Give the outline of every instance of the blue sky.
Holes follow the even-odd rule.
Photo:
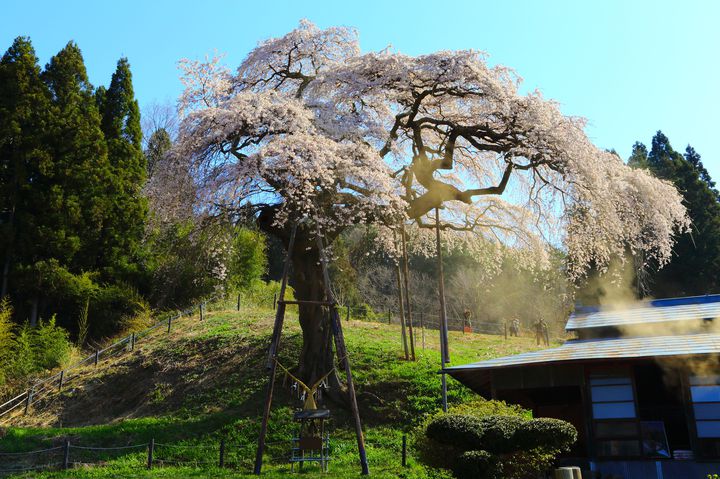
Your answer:
[[[227,53],[226,62],[234,68],[259,39],[281,35],[295,27],[301,18],[307,18],[320,26],[343,25],[358,27],[363,51],[381,49],[390,44],[398,51],[411,55],[446,49],[479,49],[489,52],[491,62],[512,66],[524,79],[524,90],[539,88],[545,96],[559,101],[565,113],[588,118],[587,133],[599,147],[616,149],[625,159],[636,139],[648,144],[655,131],[662,128],[676,149],[683,150],[689,142],[700,152],[712,176],[720,181],[720,143],[717,132],[720,103],[718,49],[720,45],[720,1],[647,1],[496,1],[362,1],[344,5],[339,1],[322,2],[213,0],[135,1],[55,1],[5,0],[0,8],[0,48],[4,51],[18,34],[30,36],[43,65],[72,38],[82,49],[91,80],[95,85],[108,83],[118,57],[127,56],[131,63],[137,97],[142,105],[154,102],[175,101],[181,90],[176,63],[181,57],[200,58],[214,50]]]

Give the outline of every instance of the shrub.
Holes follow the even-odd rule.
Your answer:
[[[246,228],[238,228],[232,241],[232,247],[228,264],[228,282],[231,288],[243,290],[249,288],[254,281],[260,280],[267,270],[267,259],[266,252],[267,248],[265,236],[261,232]]]
[[[281,284],[276,281],[265,282],[260,280],[255,280],[242,294],[242,304],[247,305],[261,307],[267,307],[271,306],[276,295],[279,299],[279,295]],[[285,298],[287,300],[294,300],[294,291],[289,285],[286,289]]]
[[[55,316],[46,322],[39,321],[38,326],[32,330],[30,341],[33,355],[34,368],[35,372],[44,369],[52,369],[64,364],[70,354],[71,346],[67,331],[55,325]]]
[[[457,459],[453,467],[453,472],[458,479],[498,479],[502,478],[500,463],[497,457],[487,451],[479,450],[474,451],[468,451],[460,455]]]
[[[482,420],[472,416],[453,414],[446,414],[438,417],[430,422],[427,426],[426,433],[427,437],[437,442],[457,448],[464,451],[483,449],[484,429],[482,424]]]
[[[525,421],[523,418],[510,416],[490,416],[480,419],[480,427],[483,431],[481,445],[478,449],[483,449],[496,454],[509,453],[519,449],[517,442],[516,432],[520,429]]]
[[[477,409],[470,408],[466,405],[454,408],[451,413],[436,415],[426,423],[425,438],[419,438],[416,442],[422,460],[433,466],[451,469],[458,478],[492,478],[517,479],[535,476],[550,466],[558,453],[568,449],[577,437],[577,432],[572,425],[562,420],[545,418],[527,419],[523,409],[483,400]],[[482,416],[483,411],[505,411],[510,414]],[[458,410],[470,412],[459,415]]]
[[[13,324],[11,320],[12,314],[12,308],[8,298],[3,298],[0,302],[0,386],[4,386],[9,367],[9,362],[12,356],[11,351],[14,341]]]

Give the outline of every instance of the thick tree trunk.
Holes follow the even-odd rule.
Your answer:
[[[303,343],[298,363],[297,375],[308,385],[312,385],[334,367],[333,337],[328,308],[312,304],[300,304],[298,308],[303,337]],[[291,260],[292,265],[289,283],[294,288],[296,300],[304,301],[325,301],[325,287],[319,251],[316,243],[315,232],[301,226],[297,229],[295,246]],[[263,231],[280,239],[287,250],[291,227],[279,228],[273,224],[274,210],[264,210],[258,219],[258,224]],[[327,394],[333,401],[345,403],[347,399],[336,371],[328,377],[329,390]]]
[[[303,334],[303,344],[299,360],[299,375],[303,380],[312,384],[333,368],[333,337],[331,328],[328,308],[310,304],[300,304],[299,309],[299,320]],[[295,291],[295,296],[299,300],[322,301],[326,299],[324,291],[325,287],[318,249],[311,246],[309,250],[299,251],[293,257],[293,275],[291,283]]]

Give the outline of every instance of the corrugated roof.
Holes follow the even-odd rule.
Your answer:
[[[570,331],[591,328],[610,327],[669,322],[720,318],[720,295],[683,298],[675,298],[651,301],[628,309],[603,311],[571,315],[566,325],[566,330]]]
[[[681,356],[720,353],[720,334],[710,333],[646,337],[612,338],[585,340],[571,340],[557,348],[541,350],[458,366],[445,368],[451,375],[453,371],[474,370],[480,370],[536,364],[586,360],[595,360],[671,356]]]

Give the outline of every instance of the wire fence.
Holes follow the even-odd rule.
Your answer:
[[[217,296],[202,301],[195,305],[182,311],[165,315],[155,323],[147,328],[138,332],[134,332],[116,341],[102,349],[97,349],[88,356],[55,374],[35,382],[26,390],[0,404],[0,423],[6,422],[21,412],[23,415],[28,414],[33,405],[47,398],[51,395],[60,392],[74,380],[80,377],[79,368],[92,364],[96,367],[103,361],[118,357],[129,352],[134,351],[137,344],[155,330],[163,327],[170,333],[173,322],[185,317],[190,317],[197,311],[203,321],[208,304],[218,301],[221,297]]]
[[[88,446],[73,444],[66,438],[61,445],[38,450],[18,452],[0,452],[0,476],[4,477],[29,471],[62,470],[92,466],[107,466],[118,460],[125,468],[150,469],[161,467],[171,467],[186,466],[205,469],[216,468],[224,468],[242,471],[249,471],[253,468],[257,444],[253,443],[247,444],[234,444],[222,439],[212,444],[179,444],[159,443],[152,439],[146,443],[110,447]],[[374,451],[381,450],[385,456],[388,451],[397,455],[397,464],[388,464],[385,458],[384,469],[397,469],[407,465],[407,437],[403,436],[401,441],[386,442],[382,444],[369,442],[364,443],[372,459]],[[273,441],[265,443],[264,464],[281,465],[289,465],[294,439],[281,441]],[[352,440],[332,440],[330,444],[329,455],[332,462],[334,452],[348,457],[352,456],[358,444]]]

